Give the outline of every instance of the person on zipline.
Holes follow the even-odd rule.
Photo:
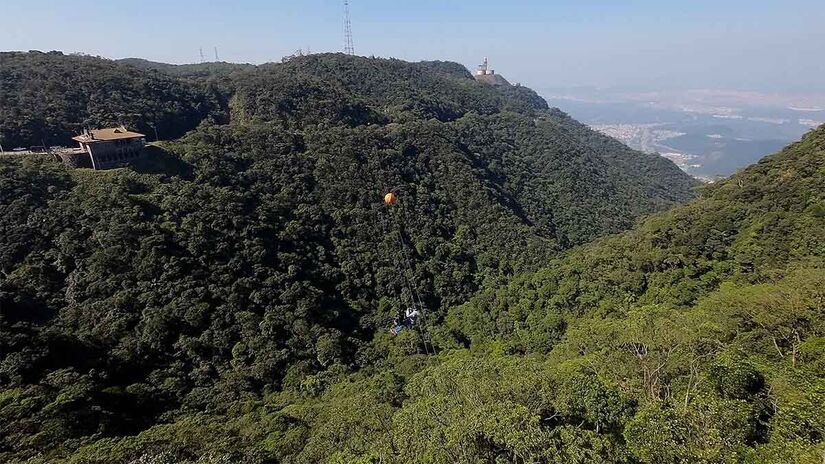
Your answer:
[[[405,316],[399,323],[398,319],[391,331],[392,335],[397,335],[404,330],[409,329],[414,327],[421,313],[414,305],[406,309]],[[398,199],[397,195],[393,192],[388,192],[384,197],[385,206],[392,207],[397,203]],[[404,250],[404,241],[400,231],[398,237],[402,248],[402,252],[407,266],[407,271],[411,276],[412,272],[409,261]],[[412,289],[413,293],[413,301],[417,294],[413,285]]]
[[[393,335],[397,335],[404,330],[411,328],[415,325],[416,321],[420,315],[420,311],[416,307],[411,307],[406,310],[404,318],[402,322],[398,323],[390,330]]]

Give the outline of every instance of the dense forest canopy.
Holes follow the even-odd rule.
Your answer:
[[[65,55],[59,52],[0,52],[0,143],[8,149],[15,147],[67,145],[72,144],[71,138],[85,128],[125,125],[149,135],[151,139],[179,137],[205,120],[210,119],[219,122],[225,119],[224,103],[214,86],[184,82],[157,72],[140,70],[111,61],[89,56]]]
[[[240,70],[254,68],[254,65],[223,62],[219,61],[211,62],[187,64],[180,64],[180,65],[156,62],[138,58],[128,58],[116,60],[117,63],[131,66],[139,69],[159,71],[170,76],[192,79],[199,79],[223,76],[228,75]]]
[[[825,253],[825,128],[722,183],[704,188],[701,199],[642,220],[692,198],[695,183],[667,160],[634,151],[570,119],[524,87],[499,88],[477,83],[460,65],[324,55],[297,57],[280,64],[192,69],[37,53],[2,55],[3,88],[0,127],[5,138],[25,140],[33,125],[63,137],[98,114],[98,86],[122,85],[129,97],[106,102],[107,114],[150,114],[181,97],[174,108],[192,116],[181,137],[150,146],[145,159],[131,168],[104,172],[73,170],[42,158],[0,159],[0,462],[312,463],[321,462],[787,462],[819,462],[825,425],[825,339],[822,261]],[[100,79],[84,75],[77,96],[58,86],[46,93],[51,105],[77,105],[78,111],[48,118],[19,77],[25,70],[48,84],[81,60],[103,70]],[[426,331],[406,331],[393,338],[388,329],[416,295],[427,306]],[[380,202],[388,190],[400,200],[392,209]]]

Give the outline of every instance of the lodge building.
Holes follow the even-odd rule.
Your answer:
[[[84,159],[82,164],[88,164],[95,170],[111,169],[125,166],[142,155],[146,142],[144,134],[130,131],[123,126],[118,127],[91,130],[87,130],[72,139],[78,142]]]

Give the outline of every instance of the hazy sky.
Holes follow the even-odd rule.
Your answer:
[[[713,88],[789,92],[825,92],[825,0],[746,1],[742,0],[536,0],[465,1],[449,0],[350,0],[356,53],[413,60],[438,59],[458,61],[472,68],[486,55],[495,69],[510,79],[540,89],[558,86],[632,86],[644,89],[673,88]],[[277,60],[301,47],[317,51],[339,51],[342,44],[342,1],[332,0],[255,0],[217,1],[172,0],[92,1],[0,0],[0,50],[46,50],[78,51],[112,58],[135,57],[178,63],[199,61],[199,47],[212,60],[217,45],[221,60],[258,63]]]

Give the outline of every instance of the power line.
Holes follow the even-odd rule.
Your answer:
[[[344,0],[344,53],[350,55],[355,55],[354,47],[350,14],[349,4],[349,0]]]

